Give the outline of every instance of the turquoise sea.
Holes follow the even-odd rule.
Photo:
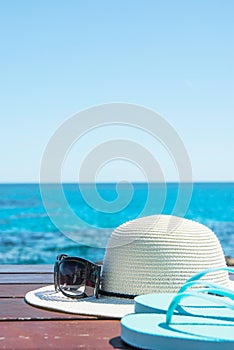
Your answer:
[[[63,184],[62,189],[68,204],[75,216],[81,218],[82,224],[80,228],[72,223],[69,216],[63,209],[57,199],[59,190],[57,185],[47,185],[48,199],[46,208],[42,198],[39,184],[0,184],[0,264],[32,264],[53,263],[56,255],[63,252],[71,255],[80,256],[95,261],[99,261],[103,259],[105,248],[99,248],[97,243],[101,241],[104,235],[108,236],[115,227],[128,220],[145,215],[149,215],[161,213],[182,216],[203,223],[212,229],[219,238],[225,254],[234,257],[234,183],[194,183],[191,198],[185,211],[175,205],[178,195],[179,183],[155,184],[151,186],[151,197],[156,205],[145,205],[149,194],[149,185],[145,183],[133,183],[130,191],[126,184],[119,185],[108,183],[104,184],[97,184],[96,191],[97,196],[96,202],[92,201],[93,185],[85,184],[85,191],[81,191],[79,184]],[[63,221],[63,229],[57,226],[52,219],[56,217]],[[76,235],[79,230],[79,239],[72,240]],[[87,202],[87,198],[91,199],[91,203]],[[157,206],[157,202],[164,203]],[[118,200],[122,203],[118,206]],[[89,241],[85,238],[89,236]]]

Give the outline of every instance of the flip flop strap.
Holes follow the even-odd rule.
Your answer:
[[[218,289],[222,288],[222,290],[226,290],[229,291],[229,289],[225,287],[221,287],[220,285],[203,280],[196,280],[188,282],[187,282],[182,285],[182,287],[178,290],[178,294],[181,293],[185,292],[188,288],[190,288],[194,286],[200,285],[207,288],[206,291],[209,292],[207,289],[210,288],[214,288]],[[217,292],[216,294],[218,294]]]
[[[201,292],[197,292],[191,293],[193,292],[183,293],[177,294],[172,300],[168,308],[168,310],[166,316],[166,322],[167,324],[171,323],[172,317],[176,308],[181,301],[183,299],[187,297],[197,297],[203,299],[203,300],[212,301],[218,304],[220,304],[226,306],[231,309],[234,310],[234,303],[230,302],[229,303],[226,299],[224,300],[223,298],[211,295],[205,294],[202,292],[209,292],[218,294],[223,296],[228,297],[234,300],[234,293],[231,291],[222,288],[218,289],[214,288],[215,289],[210,289],[204,288],[206,289],[202,289],[198,290]]]
[[[197,280],[201,279],[202,277],[210,273],[218,271],[226,271],[230,273],[234,273],[234,269],[230,267],[219,267],[215,268],[210,268],[202,271],[194,275],[186,281],[186,283]]]

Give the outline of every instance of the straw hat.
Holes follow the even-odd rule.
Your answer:
[[[27,293],[25,297],[26,301],[33,305],[45,308],[73,313],[115,318],[121,318],[126,314],[134,312],[134,300],[127,297],[130,296],[151,293],[163,293],[176,292],[188,278],[202,270],[213,267],[226,267],[225,258],[219,241],[215,234],[207,227],[199,223],[186,219],[168,215],[154,215],[133,220],[123,224],[114,230],[109,239],[103,263],[102,280],[102,295],[97,299],[93,297],[75,300],[66,297],[60,293],[55,293],[53,286],[44,287]],[[217,271],[207,275],[204,279],[234,290],[234,282],[230,281],[227,271]]]

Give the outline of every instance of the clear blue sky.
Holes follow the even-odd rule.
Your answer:
[[[154,110],[164,117],[177,131],[184,143],[189,154],[193,170],[194,181],[234,181],[234,0],[124,0],[115,1],[43,0],[38,1],[28,0],[0,0],[0,111],[1,123],[0,146],[1,165],[0,182],[35,182],[39,181],[40,163],[44,149],[54,131],[68,118],[83,109],[100,104],[114,102],[127,102],[145,106]],[[100,179],[111,180],[115,179],[116,172],[110,167]],[[73,181],[75,176],[68,168],[64,180]],[[129,176],[134,180],[139,180],[134,170],[128,170]],[[125,172],[123,162],[117,168],[121,172]],[[75,171],[78,172],[79,165],[77,161]]]

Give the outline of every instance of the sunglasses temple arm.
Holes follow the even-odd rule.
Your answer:
[[[59,265],[57,261],[56,262],[54,266],[54,281],[55,291],[57,292],[59,291],[58,284],[58,277]]]
[[[97,273],[95,284],[95,293],[94,295],[97,299],[99,295],[99,291],[101,280],[101,266],[98,266],[96,273]]]

